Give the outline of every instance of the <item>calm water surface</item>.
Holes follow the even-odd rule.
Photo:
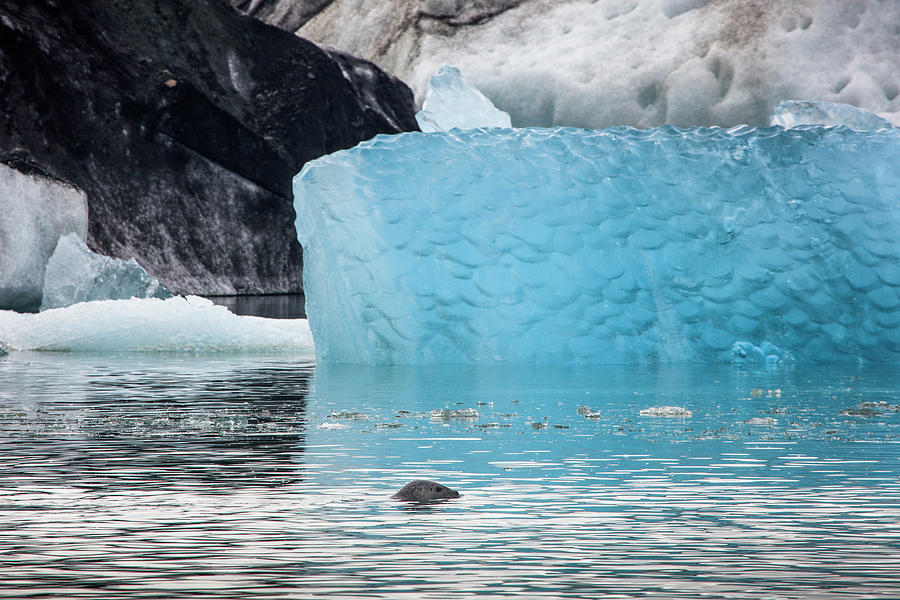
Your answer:
[[[900,375],[896,367],[853,367],[752,371],[729,367],[467,368],[316,367],[284,356],[96,355],[14,353],[0,365],[0,598],[319,598],[754,598],[900,598]],[[433,478],[462,491],[460,499],[425,506],[392,501],[389,495],[412,478]],[[641,409],[675,405],[692,411],[690,417],[641,417]],[[435,409],[475,409],[476,418],[431,417]]]

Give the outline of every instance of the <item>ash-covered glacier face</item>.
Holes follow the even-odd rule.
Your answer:
[[[359,363],[496,362],[597,363],[720,361],[755,353],[754,348],[776,348],[762,357],[791,355],[796,361],[900,361],[900,135],[900,131],[857,132],[846,128],[692,129],[662,128],[647,130],[516,129],[385,136],[310,162],[294,180],[296,224],[304,250],[307,309],[320,361]]]

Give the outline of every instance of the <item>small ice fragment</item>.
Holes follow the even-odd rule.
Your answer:
[[[346,429],[350,427],[345,424],[339,423],[325,422],[318,425],[317,428],[321,429],[330,430],[337,430]]]
[[[883,414],[881,412],[867,407],[863,408],[852,408],[841,410],[839,414],[844,416],[848,416],[869,418]]]
[[[884,129],[893,127],[890,122],[869,111],[847,104],[819,101],[794,101],[788,100],[780,103],[776,106],[770,120],[770,125],[788,128],[804,125],[843,126],[860,131]]]
[[[339,411],[333,411],[328,414],[329,418],[334,418],[356,420],[364,420],[368,419],[368,415],[364,413],[356,411],[350,411],[343,410]]]
[[[651,407],[640,410],[640,416],[674,418],[687,418],[692,416],[692,412],[686,408],[675,406],[658,406],[654,407]]]
[[[463,76],[458,68],[444,64],[433,74],[428,83],[422,110],[414,115],[422,132],[448,131],[455,128],[464,129],[487,128],[496,127],[511,128],[511,121],[509,115],[495,107],[491,101]]]
[[[97,254],[91,251],[78,235],[70,233],[59,238],[55,250],[46,263],[41,311],[68,306],[81,302],[100,300],[113,300],[134,298],[168,298],[173,295],[158,280],[147,273],[133,258],[127,261]]]
[[[767,426],[772,426],[777,424],[777,419],[770,417],[753,417],[743,421],[743,423],[748,425]]]
[[[449,409],[436,409],[431,411],[430,414],[431,418],[446,419],[458,418],[461,419],[473,419],[478,418],[479,414],[474,408],[464,408],[455,410]]]

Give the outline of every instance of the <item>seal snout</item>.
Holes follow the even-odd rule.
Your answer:
[[[406,501],[425,502],[445,499],[460,498],[459,492],[441,484],[433,481],[425,480],[415,480],[407,484],[391,497],[393,498]]]

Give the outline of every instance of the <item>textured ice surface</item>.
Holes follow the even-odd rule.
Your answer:
[[[76,234],[67,234],[60,239],[46,266],[41,310],[62,307],[84,301],[126,299],[134,297],[143,298],[171,298],[171,293],[137,263],[135,259],[124,260],[103,256],[92,252]]]
[[[574,126],[596,128],[623,125],[646,127],[666,123],[679,126],[747,124],[765,126],[776,103],[791,98],[844,102],[865,108],[900,123],[900,55],[896,28],[900,20],[900,2],[893,0],[801,0],[779,1],[747,0],[528,0],[521,2],[440,1],[441,11],[427,11],[420,0],[387,0],[365,3],[354,0],[335,0],[298,31],[304,37],[372,60],[410,84],[420,102],[430,75],[442,64],[455,64],[498,108],[509,113],[515,126]],[[470,18],[465,14],[471,7],[519,5],[491,18]]]
[[[71,232],[84,239],[87,235],[88,206],[85,194],[74,187],[46,177],[25,174],[0,163],[0,309],[33,310],[40,306],[44,279],[45,265],[61,236]]]
[[[900,131],[857,132],[844,128],[696,129],[687,131],[666,127],[648,130],[498,129],[384,136],[309,163],[294,181],[297,226],[304,249],[307,309],[320,361],[379,363],[499,361],[535,363],[604,363],[733,360],[737,341],[776,349],[801,361],[857,360],[897,361],[900,354]]]
[[[5,343],[14,350],[85,351],[195,351],[199,352],[244,351],[289,351],[313,354],[312,338],[306,320],[282,320],[236,315],[204,298],[178,296],[166,299],[154,298],[84,302],[35,314],[0,311],[0,344]]]
[[[422,110],[416,114],[416,119],[422,132],[446,131],[453,128],[468,129],[487,127],[511,127],[509,114],[499,110],[475,87],[464,77],[456,67],[442,65],[429,80]]]
[[[770,125],[788,128],[802,125],[845,126],[859,130],[874,130],[893,127],[890,122],[869,111],[845,104],[830,102],[800,101],[783,101],[777,105],[770,120]]]

